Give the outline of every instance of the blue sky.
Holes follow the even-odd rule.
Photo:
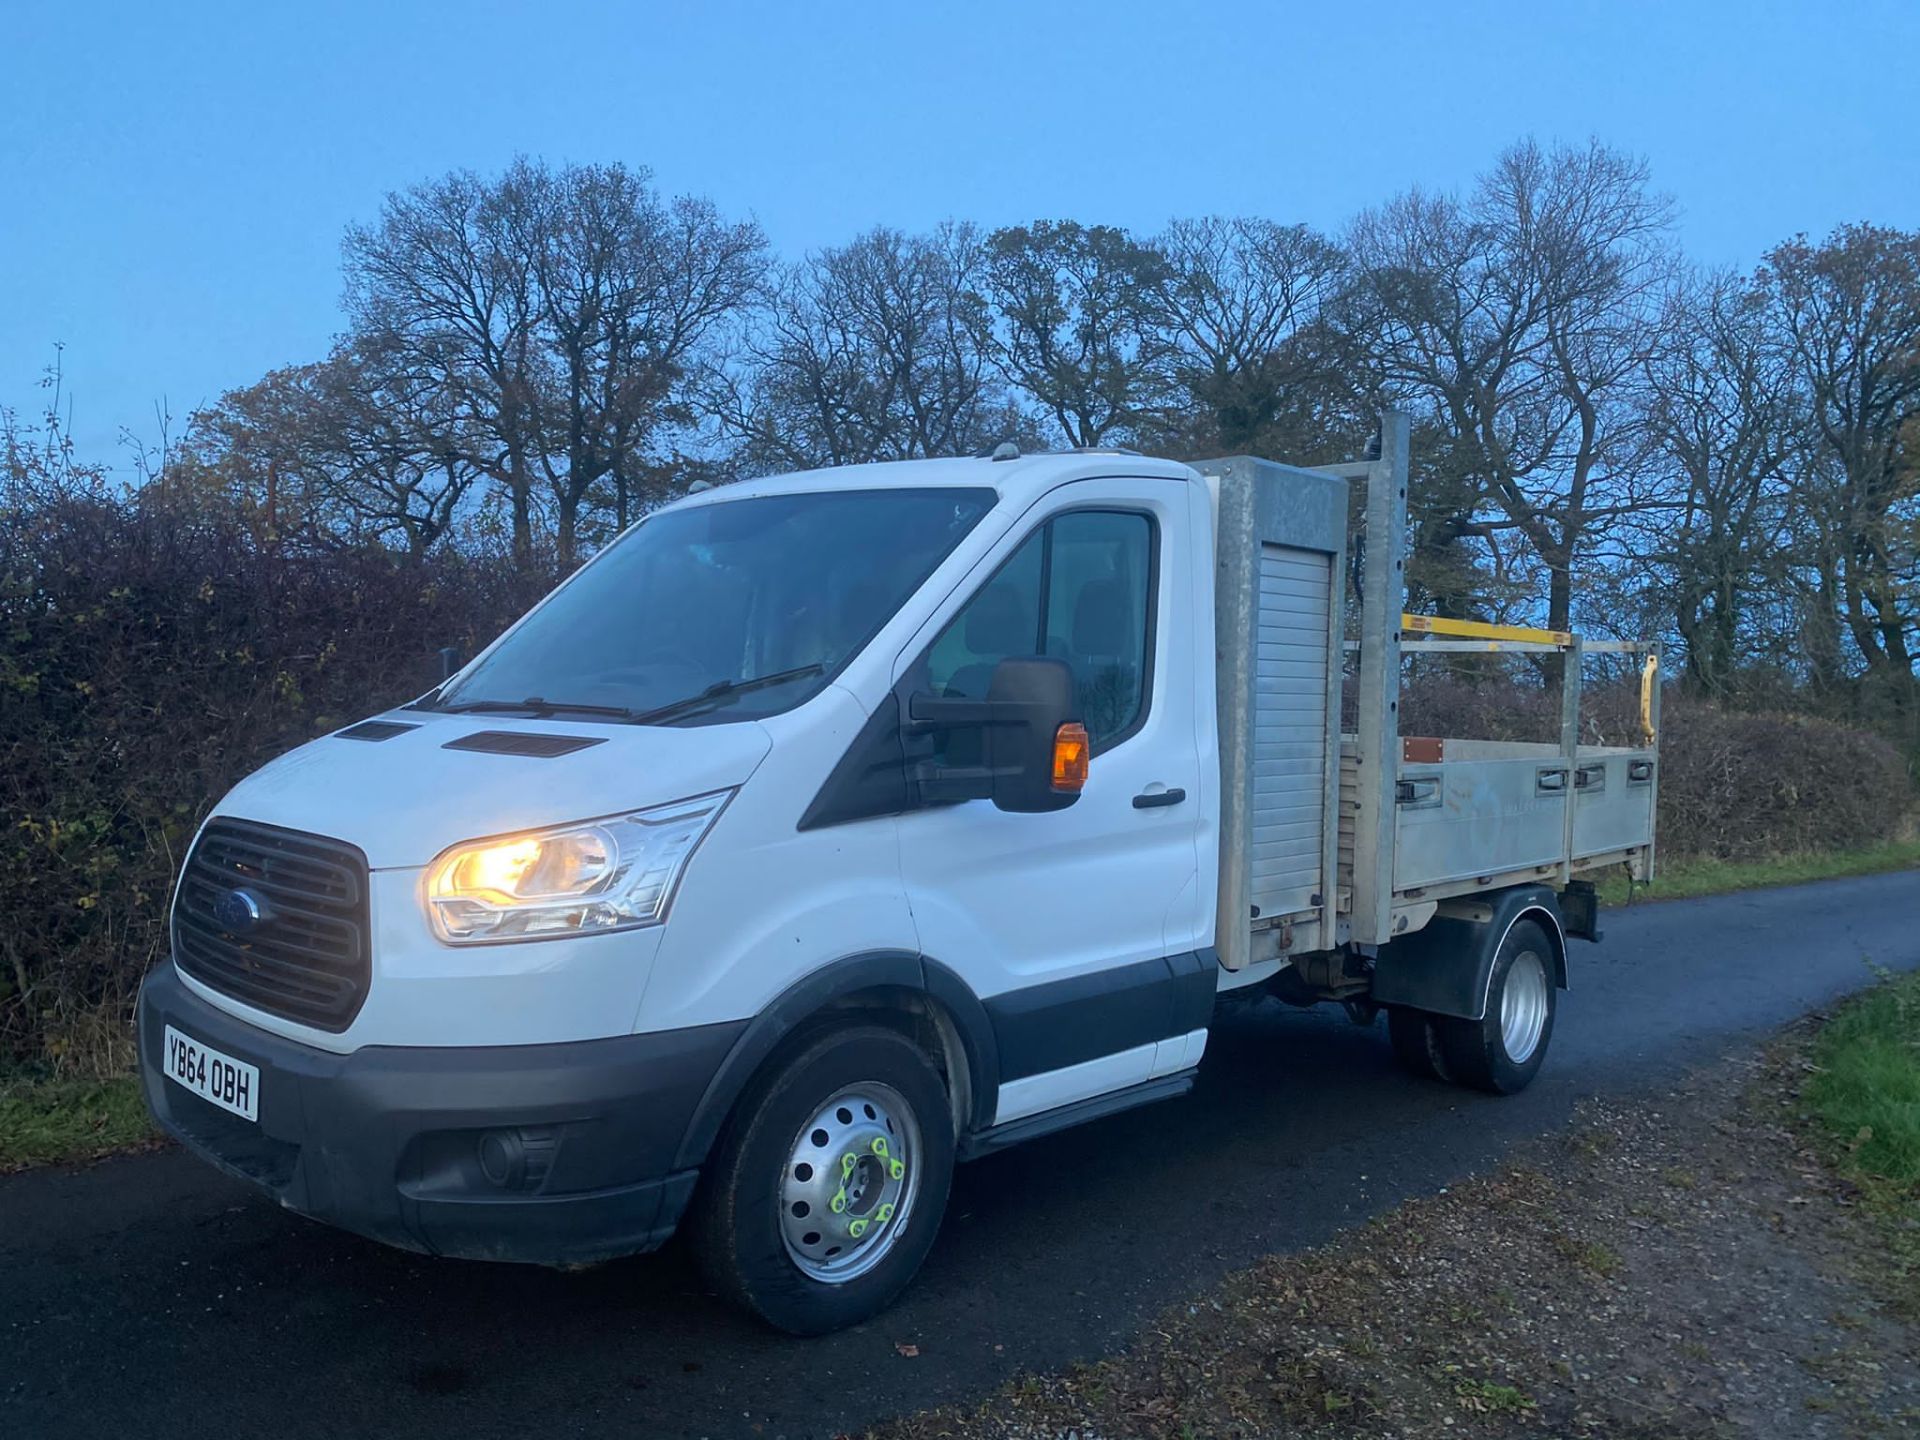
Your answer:
[[[1153,228],[1174,214],[1249,213],[1337,228],[1358,208],[1408,186],[1459,187],[1514,138],[1602,139],[1648,157],[1658,186],[1678,199],[1682,242],[1701,261],[1747,267],[1776,239],[1857,219],[1920,228],[1920,3],[1668,0],[1664,3],[1145,3],[599,4],[96,5],[10,5],[0,23],[0,402],[27,411],[58,341],[82,447],[104,458],[123,424],[150,431],[153,402],[163,396],[177,417],[280,364],[318,357],[339,325],[339,236],[390,190],[455,167],[497,168],[516,153],[650,165],[666,189],[708,194],[728,213],[758,217],[779,251],[794,255],[882,222],[915,229],[954,215],[994,225],[1057,215]]]

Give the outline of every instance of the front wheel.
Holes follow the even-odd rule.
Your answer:
[[[750,1086],[711,1163],[691,1217],[695,1251],[716,1289],[778,1328],[796,1334],[821,1334],[866,1320],[889,1305],[914,1276],[930,1248],[944,1213],[956,1153],[946,1088],[926,1053],[903,1034],[883,1027],[863,1026],[825,1032],[802,1046]]]
[[[1513,1094],[1527,1087],[1539,1070],[1551,1039],[1556,1011],[1553,950],[1545,930],[1533,920],[1520,920],[1509,929],[1491,970],[1485,1016],[1482,1020],[1444,1019],[1436,1023],[1448,1070],[1461,1083],[1498,1094]]]

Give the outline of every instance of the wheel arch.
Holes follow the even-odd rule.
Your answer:
[[[945,965],[913,952],[888,950],[848,956],[817,969],[794,983],[754,1017],[729,1051],[696,1106],[676,1158],[675,1169],[693,1169],[703,1164],[740,1097],[755,1076],[796,1037],[843,1017],[904,1019],[926,1028],[913,1037],[929,1045],[943,1069],[953,1103],[955,1138],[990,1125],[997,1101],[999,1066],[996,1040],[985,1009],[966,982]]]
[[[1371,996],[1378,1003],[1471,1020],[1485,1018],[1494,962],[1511,929],[1523,919],[1537,918],[1548,936],[1556,988],[1568,988],[1567,940],[1553,889],[1532,883],[1445,904],[1422,931],[1382,946],[1375,960]]]

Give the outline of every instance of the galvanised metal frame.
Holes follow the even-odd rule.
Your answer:
[[[1217,942],[1222,966],[1239,971],[1254,959],[1255,931],[1287,918],[1304,922],[1293,951],[1334,948],[1345,941],[1374,947],[1425,923],[1438,900],[1526,880],[1570,881],[1577,872],[1625,859],[1643,880],[1653,877],[1654,841],[1585,857],[1575,857],[1582,664],[1588,654],[1644,655],[1641,748],[1657,751],[1660,713],[1659,644],[1652,641],[1587,641],[1569,632],[1410,615],[1404,612],[1411,425],[1407,413],[1389,410],[1382,417],[1378,458],[1302,469],[1244,457],[1196,463],[1212,482],[1216,512],[1216,649],[1222,783],[1222,834]],[[1565,814],[1558,860],[1515,867],[1490,854],[1481,879],[1432,882],[1396,895],[1395,874],[1402,762],[1399,711],[1403,659],[1409,654],[1504,653],[1563,655],[1560,730],[1558,745],[1514,746],[1506,761],[1542,756],[1565,767]],[[1321,552],[1333,561],[1328,630],[1327,750],[1318,935],[1307,933],[1308,917],[1251,917],[1251,832],[1260,556],[1265,543]],[[1347,508],[1353,484],[1364,485],[1358,641],[1345,640]],[[1341,763],[1343,752],[1356,764],[1351,891],[1343,898],[1339,867]],[[1342,655],[1358,651],[1358,704],[1355,732],[1343,738],[1340,728]],[[1657,806],[1658,764],[1653,766],[1651,804]],[[1423,637],[1403,645],[1403,634]]]
[[[1401,673],[1401,635],[1405,588],[1405,547],[1411,420],[1405,412],[1390,410],[1382,415],[1378,459],[1319,467],[1321,473],[1365,483],[1357,722],[1352,752],[1358,768],[1358,806],[1354,821],[1354,865],[1349,923],[1352,942],[1371,945],[1385,943],[1392,931],[1395,802],[1399,763],[1398,704]],[[1333,764],[1337,771],[1340,738],[1335,733]]]
[[[1338,882],[1340,713],[1347,488],[1319,472],[1248,457],[1193,462],[1211,482],[1216,514],[1215,630],[1217,701],[1221,764],[1221,831],[1216,946],[1224,969],[1241,970],[1253,959],[1252,868],[1254,733],[1256,723],[1260,570],[1263,547],[1273,545],[1324,555],[1328,562],[1327,689],[1323,754],[1320,886],[1314,915],[1262,915],[1256,919],[1263,930],[1292,921],[1317,925],[1318,938],[1300,934],[1301,948],[1331,949],[1336,942],[1339,905]]]

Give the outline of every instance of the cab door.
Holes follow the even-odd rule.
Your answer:
[[[1201,895],[1197,841],[1204,818],[1191,619],[1197,590],[1187,483],[1168,479],[1078,481],[1050,493],[1001,543],[898,658],[895,677],[903,692],[985,699],[995,665],[1008,657],[1048,656],[1068,662],[1093,748],[1089,781],[1073,806],[1040,815],[1003,812],[985,798],[912,810],[898,822],[904,877],[923,953],[959,972],[985,1003],[996,1034],[1002,1082],[996,1124],[1148,1082],[1197,1064],[1216,983],[1216,962],[1202,950],[1212,895]]]

